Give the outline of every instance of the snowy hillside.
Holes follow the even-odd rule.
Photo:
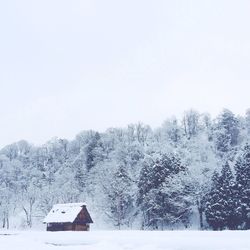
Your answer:
[[[81,232],[60,232],[54,233],[29,231],[23,232],[7,232],[12,235],[4,235],[5,231],[0,232],[0,245],[1,249],[8,250],[74,250],[142,250],[217,250],[250,250],[250,231],[234,231],[212,232],[205,231],[201,232],[193,231],[167,231],[163,232],[149,231],[103,231]]]
[[[94,222],[94,229],[122,229],[167,230],[188,228],[222,230],[250,229],[250,145],[250,109],[244,117],[237,116],[229,110],[225,110],[214,120],[207,114],[201,114],[190,109],[180,120],[172,119],[167,120],[160,128],[154,130],[148,126],[140,123],[136,124],[131,124],[126,128],[113,128],[101,133],[94,131],[86,131],[78,134],[74,140],[54,139],[41,146],[34,146],[25,141],[21,141],[7,146],[0,150],[0,221],[4,228],[14,229],[29,228],[35,228],[41,222],[51,209],[53,205],[59,203],[86,202],[88,210]]]

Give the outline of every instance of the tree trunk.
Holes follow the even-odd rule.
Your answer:
[[[204,227],[203,220],[203,209],[201,208],[199,208],[199,216],[200,224],[200,228],[202,231]]]
[[[204,210],[200,200],[197,200],[197,207],[199,214],[199,218],[200,228],[202,231],[204,227],[203,220],[203,210]]]

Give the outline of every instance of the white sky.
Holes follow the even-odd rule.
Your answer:
[[[80,130],[93,129],[103,131],[109,127],[125,126],[130,123],[141,121],[155,127],[160,125],[166,118],[175,114],[179,116],[186,110],[192,108],[202,112],[209,112],[216,116],[224,106],[239,114],[244,114],[246,109],[250,107],[250,0],[183,1],[161,0],[45,0],[0,1],[0,147],[23,138],[36,144],[43,143],[55,136],[72,139]]]

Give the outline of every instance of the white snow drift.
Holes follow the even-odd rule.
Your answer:
[[[80,232],[36,232],[32,231],[20,232],[16,232],[0,231],[0,249],[3,250],[82,250],[163,250],[250,250],[250,231],[224,231],[220,232],[204,231],[121,231],[102,231]]]

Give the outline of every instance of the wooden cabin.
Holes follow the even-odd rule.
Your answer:
[[[47,231],[89,231],[90,227],[90,223],[94,223],[86,207],[86,204],[82,203],[69,203],[65,204],[55,204],[49,213],[45,218],[43,222],[43,223],[47,224]]]

